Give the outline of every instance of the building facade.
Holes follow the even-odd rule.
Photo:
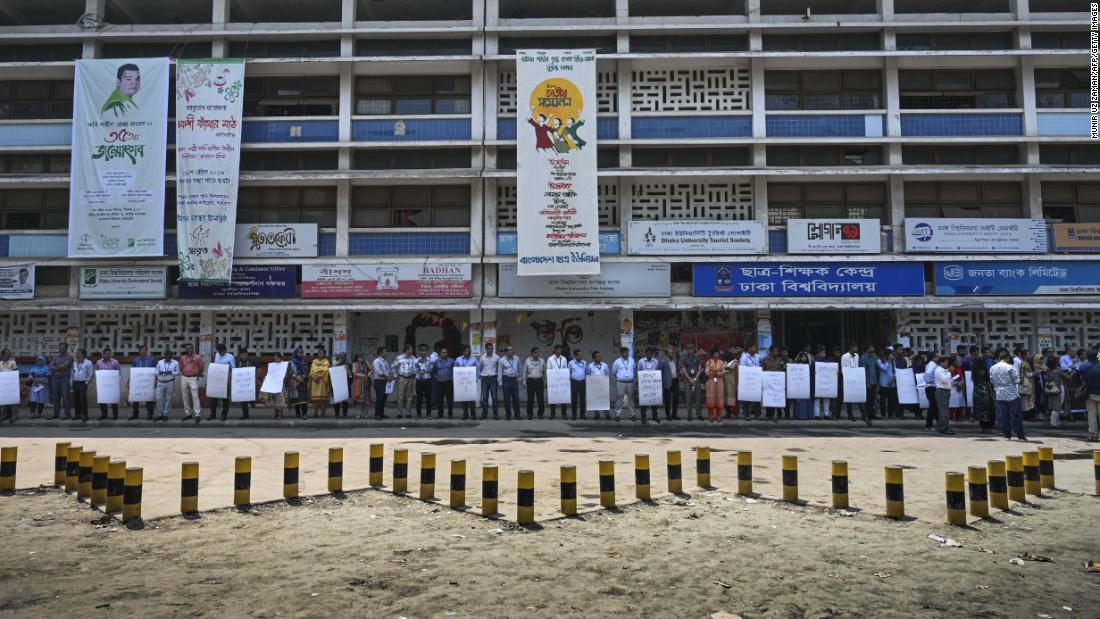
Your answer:
[[[1100,283],[1097,226],[1100,222],[1100,143],[1090,139],[1088,3],[1059,0],[692,0],[313,0],[198,0],[149,3],[136,0],[40,0],[0,5],[0,266],[35,264],[35,298],[0,302],[0,342],[23,357],[54,348],[59,341],[133,354],[138,346],[223,341],[264,354],[305,346],[367,351],[379,345],[511,343],[523,354],[534,344],[609,350],[621,343],[722,347],[750,342],[840,346],[851,340],[882,345],[906,337],[919,349],[961,344],[1048,346],[1100,341]],[[70,260],[66,253],[74,58],[243,57],[247,59],[238,224],[295,224],[318,230],[316,258],[237,258],[241,268],[279,267],[295,288],[286,298],[231,298],[180,293],[173,224],[165,232],[166,257],[140,260]],[[597,54],[599,218],[604,276],[532,281],[514,276],[516,245],[516,49],[596,49]],[[398,272],[445,270],[470,283],[447,297],[316,297],[306,291],[307,274],[334,265]],[[655,255],[638,239],[657,223],[680,222],[699,233],[720,222],[755,222],[763,232],[757,248],[746,254]],[[924,232],[905,223],[943,219],[978,241],[1001,220],[1020,224],[1009,240],[954,252],[917,245]],[[161,293],[123,300],[85,291],[88,267],[162,278]],[[838,234],[858,219],[864,250],[804,249],[805,240]],[[170,130],[165,221],[175,221],[174,155]],[[1044,242],[1016,250],[1015,236],[1039,234]],[[839,283],[844,276],[869,278],[854,285]],[[1059,246],[1066,233],[1087,238]],[[1050,276],[1066,286],[1043,287]]]

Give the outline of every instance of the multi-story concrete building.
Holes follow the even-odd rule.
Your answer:
[[[964,343],[1041,345],[1100,340],[1100,294],[1040,295],[976,287],[937,295],[938,262],[1017,270],[1027,264],[1094,269],[1089,254],[907,254],[906,218],[1027,218],[1070,223],[1100,223],[1100,143],[1090,140],[1087,2],[1059,0],[362,0],[36,0],[0,3],[0,265],[35,263],[38,283],[34,300],[0,302],[0,343],[28,356],[67,338],[93,349],[108,344],[125,355],[146,341],[152,348],[210,337],[264,353],[344,339],[355,352],[383,343],[480,341],[479,324],[524,353],[535,341],[609,350],[633,324],[638,344],[695,341],[707,346],[768,339],[794,346],[911,338],[915,348]],[[471,293],[460,297],[247,300],[179,298],[173,224],[166,230],[164,259],[79,261],[65,258],[74,58],[247,57],[247,75],[238,223],[313,223],[320,229],[317,258],[238,258],[237,265],[289,265],[298,279],[307,265],[470,265]],[[514,278],[516,209],[516,50],[528,48],[596,49],[598,53],[599,216],[605,273],[620,284],[608,288],[518,284]],[[753,267],[854,265],[870,262],[900,266],[918,292],[905,295],[694,296],[724,286],[695,280]],[[641,220],[756,220],[767,228],[765,253],[750,255],[637,255],[629,224]],[[787,221],[799,218],[878,220],[879,254],[788,254]],[[123,301],[80,298],[82,266],[165,267],[167,286],[162,299]],[[174,222],[174,156],[169,152],[166,222]]]

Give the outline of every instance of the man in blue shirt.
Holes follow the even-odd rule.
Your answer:
[[[1087,412],[1089,441],[1095,441],[1100,440],[1100,364],[1097,360],[1098,350],[1094,347],[1088,351],[1087,360],[1078,366],[1077,373],[1083,384],[1087,393],[1085,405]]]
[[[140,345],[138,355],[131,359],[131,368],[155,368],[157,362],[155,358],[149,354],[146,345]],[[155,401],[146,401],[145,405],[148,420],[153,420]],[[139,418],[139,402],[133,402],[133,411],[130,420],[135,420]]]
[[[580,419],[586,419],[586,386],[587,364],[583,359],[582,352],[579,348],[573,351],[573,359],[569,361],[568,368],[570,376],[571,398],[571,419],[574,420],[578,419],[578,408],[579,410]]]
[[[443,347],[439,353],[439,358],[434,362],[433,372],[435,395],[435,400],[438,404],[437,418],[443,418],[444,402],[447,402],[447,418],[453,418],[454,401],[453,388],[453,369],[455,365],[455,361],[449,357],[447,349]]]
[[[893,348],[887,347],[880,358],[876,362],[878,381],[878,397],[880,414],[886,418],[895,418],[897,411],[897,403],[893,354]]]
[[[878,380],[877,357],[874,346],[868,346],[864,354],[859,359],[859,366],[864,368],[868,395],[867,400],[864,406],[866,411],[866,417],[871,418],[875,417],[875,411],[877,399],[877,384]],[[879,415],[884,416],[880,410]]]

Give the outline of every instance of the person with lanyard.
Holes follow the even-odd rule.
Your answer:
[[[434,362],[430,359],[427,346],[419,345],[419,356],[415,362],[415,394],[416,418],[421,419],[422,410],[426,411],[426,416],[430,418],[433,405],[433,370]]]
[[[601,355],[598,351],[591,352],[592,361],[587,365],[586,372],[586,376],[609,376],[609,368],[607,364],[602,362]],[[611,417],[611,412],[608,408],[605,412],[608,421]],[[593,417],[598,420],[600,411],[596,410]],[[587,400],[585,405],[587,408]],[[584,418],[582,412],[582,419]]]
[[[885,418],[894,418],[897,413],[897,400],[895,382],[894,349],[886,346],[881,357],[876,363],[878,378],[878,398],[880,414]],[[850,415],[849,420],[855,421]]]
[[[925,395],[928,402],[928,408],[925,421],[925,431],[932,431],[935,421],[938,417],[938,402],[936,396],[935,372],[940,363],[940,354],[934,351],[929,353],[928,360],[924,366],[923,373],[925,388]]]
[[[515,356],[513,346],[505,346],[505,355],[499,358],[498,367],[498,375],[504,402],[506,420],[511,420],[520,418],[520,404],[519,395],[522,366],[519,357]]]
[[[396,372],[394,391],[398,406],[397,418],[411,418],[416,391],[416,357],[413,353],[414,349],[412,344],[406,344],[402,354],[397,356],[394,361],[393,368]]]
[[[759,354],[759,347],[755,344],[751,344],[746,351],[742,353],[739,359],[738,369],[742,367],[761,367],[761,360]],[[761,402],[756,402],[744,401],[743,404],[745,414],[743,418],[747,419],[752,415],[754,419],[759,419],[761,415]]]
[[[386,347],[379,347],[376,352],[376,356],[372,362],[373,378],[373,383],[375,398],[375,420],[380,420],[386,418],[385,413],[385,406],[388,398],[387,391],[387,385],[394,381],[395,377],[394,371],[385,356],[387,352]]]
[[[338,403],[334,403],[334,418],[347,418],[350,406],[350,390],[354,377],[351,367],[346,362],[346,355],[343,353],[335,355],[331,368],[341,368],[347,378],[349,398]],[[330,381],[339,379],[332,378],[330,373]]]
[[[294,350],[288,365],[287,372],[289,381],[288,386],[288,395],[294,408],[296,419],[307,419],[310,394],[308,379],[310,365],[305,357],[303,348],[299,347]]]
[[[695,419],[702,420],[701,405],[700,407],[701,394],[705,393],[699,382],[702,375],[702,365],[696,353],[694,344],[688,344],[685,351],[680,360],[680,376],[685,382],[685,392],[687,403],[687,413],[686,417],[689,421],[693,419],[693,411],[695,414]]]
[[[257,367],[255,360],[251,358],[250,353],[244,348],[240,348],[234,361],[233,372],[240,368]],[[240,404],[242,415],[241,419],[245,420],[249,419],[250,401],[241,401]],[[223,412],[223,421],[227,418]]]
[[[140,345],[137,356],[131,358],[131,368],[154,368],[157,362],[156,358],[149,354],[146,345]],[[145,406],[148,420],[154,420],[155,401],[146,401]],[[135,420],[139,418],[139,402],[132,402],[133,411],[129,420]]]
[[[67,343],[60,343],[58,354],[49,360],[49,366],[50,375],[48,391],[53,403],[53,414],[51,419],[58,419],[62,409],[64,409],[64,419],[71,419],[70,382],[74,359],[68,352],[68,347]]]
[[[615,422],[621,421],[622,410],[624,406],[629,410],[631,419],[635,419],[635,414],[633,401],[634,395],[634,383],[636,371],[636,364],[630,357],[630,348],[621,346],[619,357],[612,363],[611,372],[616,385],[615,398]]]
[[[221,417],[222,421],[226,421],[228,416],[228,411],[230,403],[229,392],[229,386],[227,386],[227,393],[225,398],[212,398],[208,396],[210,404],[210,415],[207,421],[212,421],[217,419],[218,415],[217,409],[220,401],[221,407]],[[225,343],[218,343],[216,347],[216,352],[213,359],[213,364],[218,365],[227,365],[230,369],[229,376],[231,377],[232,369],[236,367],[236,360],[233,354],[227,352],[227,347]]]
[[[81,348],[77,352],[72,373],[72,382],[73,396],[76,416],[85,421],[88,419],[88,386],[94,376],[94,365],[88,358],[86,349]]]
[[[51,380],[50,367],[46,364],[46,356],[38,355],[35,364],[28,372],[28,385],[30,389],[29,400],[29,407],[32,419],[38,418],[42,415],[45,404],[50,401],[50,394]],[[50,419],[56,419],[56,415]]]
[[[568,359],[562,353],[563,347],[560,344],[553,347],[553,353],[546,361],[546,370],[568,370]],[[562,419],[566,419],[566,405],[561,405],[550,404],[550,419],[555,419],[557,410],[560,405],[562,414]]]
[[[544,385],[545,381],[546,361],[540,358],[540,351],[538,347],[531,347],[530,355],[523,364],[524,383],[520,384],[527,392],[526,408],[528,421],[533,418],[534,401],[538,400],[538,418],[543,418],[545,407]]]
[[[472,356],[470,346],[464,346],[460,357],[455,360],[455,367],[470,367],[474,368],[476,381],[478,377],[478,360]],[[476,420],[476,403],[472,401],[465,401],[461,403],[463,415],[462,420]]]
[[[989,370],[989,380],[994,388],[997,424],[1001,430],[1005,439],[1010,440],[1014,431],[1020,441],[1027,441],[1024,432],[1021,400],[1018,389],[1019,377],[1012,363],[1007,350],[1001,348],[998,352],[998,362]]]
[[[720,423],[723,405],[725,398],[724,389],[725,385],[726,365],[721,356],[721,351],[715,347],[711,352],[711,357],[705,365],[706,391],[706,397],[705,404],[708,422]]]
[[[853,342],[849,344],[848,352],[842,355],[840,359],[840,365],[842,375],[845,368],[860,368],[861,361],[858,352],[858,345]],[[871,418],[867,408],[866,403],[862,405],[851,403],[844,403],[842,406],[846,411],[849,420],[854,420],[853,409],[859,409],[865,423],[869,426],[871,425]],[[838,417],[842,411],[838,410]],[[866,369],[864,369],[864,374],[866,377]]]
[[[578,420],[578,408],[581,420],[586,419],[586,381],[588,365],[583,359],[581,350],[578,348],[573,351],[573,359],[569,361],[568,367],[570,375],[571,419]]]
[[[0,350],[0,372],[9,372],[13,371],[18,373],[18,364],[11,355],[9,349]],[[3,419],[9,420],[9,423],[14,424],[18,417],[18,405],[5,405],[0,408],[3,415]],[[18,383],[18,375],[16,379]]]
[[[934,371],[933,379],[936,389],[935,395],[937,415],[937,430],[944,434],[953,434],[949,427],[949,415],[952,392],[956,384],[956,378],[949,368],[954,359],[943,355]]]
[[[636,362],[637,372],[646,371],[661,371],[661,361],[655,357],[656,349],[651,346],[646,349],[645,356]],[[646,414],[646,409],[649,408],[651,412],[654,423],[660,423],[658,416],[658,406],[642,406],[639,402],[639,407],[641,414],[641,421],[643,425],[647,423]]]
[[[313,405],[313,418],[324,418],[332,395],[331,378],[329,372],[331,366],[326,352],[322,347],[311,362],[308,371],[309,397]]]
[[[478,360],[478,372],[481,378],[481,404],[482,408],[481,419],[486,419],[488,415],[490,398],[492,403],[492,419],[499,419],[498,393],[497,389],[499,382],[499,369],[500,357],[495,354],[493,343],[485,343],[485,351]]]
[[[453,418],[454,406],[453,375],[453,369],[455,365],[455,360],[449,357],[449,351],[445,348],[441,348],[438,357],[433,364],[433,379],[435,387],[435,399],[438,407],[437,418],[443,419],[444,406],[446,402],[448,420]]]
[[[170,348],[166,346],[159,361],[155,364],[156,376],[156,409],[158,413],[157,420],[167,422],[170,413],[172,400],[175,390],[176,377],[181,374],[180,364],[173,357],[173,353]]]
[[[863,406],[866,411],[865,415],[872,418],[875,416],[874,412],[877,400],[877,387],[878,379],[877,356],[874,346],[868,346],[863,354],[859,359],[859,366],[865,369],[865,380],[867,387],[867,395],[865,404]]]
[[[195,354],[193,345],[188,343],[184,345],[184,353],[179,360],[181,379],[181,398],[184,410],[184,420],[194,418],[196,424],[200,422],[202,417],[199,387],[204,373],[205,365],[204,359],[199,355]]]
[[[120,371],[120,365],[117,359],[113,358],[113,351],[109,348],[104,348],[100,359],[96,362],[95,367],[96,371]],[[106,420],[108,413],[108,406],[110,406],[113,419],[117,420],[119,406],[116,402],[112,404],[100,404],[101,415],[98,420]]]
[[[660,365],[662,373],[662,399],[665,411],[666,421],[679,420],[678,414],[679,398],[679,383],[678,360],[673,347],[667,347]]]

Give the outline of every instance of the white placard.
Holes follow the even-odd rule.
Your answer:
[[[273,362],[268,364],[267,371],[263,382],[260,391],[264,393],[275,394],[282,393],[286,374],[290,362]]]
[[[349,400],[349,394],[347,372],[347,366],[329,367],[329,376],[332,389],[332,403],[339,403]]]
[[[237,258],[270,257],[318,257],[318,225],[314,223],[293,223],[289,224],[236,224],[234,251]]]
[[[973,407],[973,399],[974,385],[972,377],[972,371],[964,371],[965,380],[966,407]]]
[[[881,234],[880,221],[876,219],[788,219],[787,224],[787,252],[791,254],[821,254],[826,253],[849,254],[881,254]]]
[[[498,264],[498,294],[502,297],[572,297],[605,299],[609,297],[669,297],[671,293],[671,272],[669,263],[637,263],[610,262],[602,264],[600,274],[574,277],[565,276],[543,277],[518,275],[516,265],[512,263]]]
[[[766,230],[762,222],[754,220],[736,221],[702,220],[698,221],[684,220],[637,220],[629,222],[628,234],[629,244],[628,253],[632,255],[663,255],[764,254],[766,250]]]
[[[570,372],[568,369],[546,369],[547,399],[548,403],[553,405],[560,404],[571,404],[571,395]]]
[[[580,50],[517,50],[517,194],[519,205],[517,226],[518,263],[520,275],[527,276],[600,274],[597,180],[597,125],[596,54],[593,49]]]
[[[228,397],[229,385],[230,366],[226,364],[212,363],[207,366],[206,387],[206,397],[213,398],[223,399]]]
[[[455,402],[476,402],[477,398],[478,382],[476,374],[476,367],[470,366],[466,367],[453,367],[453,390]],[[528,394],[529,398],[534,396]]]
[[[639,406],[657,406],[663,404],[663,396],[661,370],[643,370],[637,372],[638,396]]]
[[[916,379],[913,368],[896,369],[895,377],[897,390],[898,404],[918,404],[919,400]]]
[[[128,397],[128,402],[151,402],[156,400],[155,389],[157,377],[157,373],[155,368],[131,368],[129,374]]]
[[[120,370],[96,370],[95,375],[97,399],[97,404],[120,404]]]
[[[739,401],[756,402],[761,402],[762,398],[762,375],[763,371],[761,367],[757,366],[746,366],[742,365],[738,367],[738,379],[737,396]]]
[[[0,371],[0,405],[5,406],[12,405],[16,406],[20,404],[20,394],[19,372],[15,371]]]
[[[9,300],[26,300],[34,298],[35,278],[35,264],[17,264],[6,266],[0,266],[0,299]]]
[[[235,368],[231,373],[232,384],[231,391],[231,401],[236,402],[254,402],[256,399],[256,369],[253,365],[252,367]]]
[[[839,367],[837,363],[827,362],[816,362],[814,365],[814,398],[827,399],[837,397],[838,393]]]
[[[610,396],[609,377],[605,375],[590,375],[586,377],[586,409],[596,411],[610,411]]]
[[[786,398],[792,400],[803,400],[811,398],[810,366],[807,364],[796,364],[792,363],[787,365],[786,370]]]
[[[860,367],[850,368],[845,367],[843,370],[844,389],[843,398],[844,403],[858,404],[866,402],[867,391],[866,378],[866,370]]]
[[[921,409],[927,410],[930,406],[927,394],[927,385],[919,384],[917,390],[918,404]]]
[[[926,253],[977,253],[981,254],[1002,253],[1046,253],[1048,249],[1048,234],[1045,219],[969,218],[905,218],[906,251]]]
[[[786,372],[766,371],[762,373],[762,404],[765,407],[780,408],[786,408]]]

